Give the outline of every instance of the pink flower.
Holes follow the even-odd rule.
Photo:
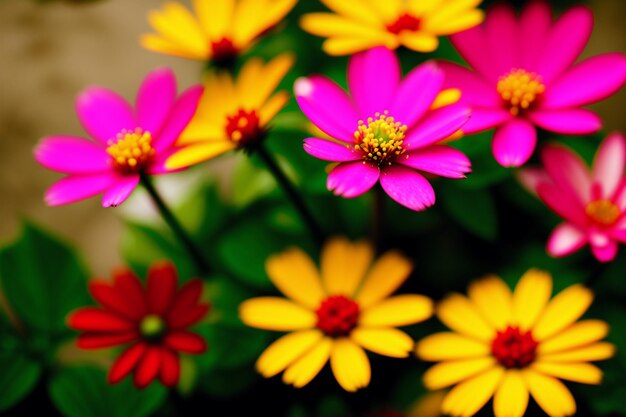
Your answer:
[[[78,116],[85,130],[94,140],[71,136],[55,136],[44,138],[35,150],[35,159],[46,168],[69,175],[50,186],[45,195],[46,204],[54,206],[71,203],[103,193],[103,207],[117,206],[127,199],[139,182],[141,175],[151,175],[172,172],[165,168],[165,161],[173,152],[176,140],[194,115],[203,90],[201,86],[191,87],[178,97],[175,77],[170,69],[156,69],[145,78],[138,92],[135,108],[115,92],[99,87],[90,87],[80,94],[76,102]]]
[[[593,19],[591,11],[581,6],[571,8],[553,23],[549,6],[546,1],[534,1],[529,4],[518,19],[512,7],[502,4],[491,8],[483,25],[452,36],[452,43],[474,71],[449,62],[441,62],[441,67],[446,73],[446,87],[456,87],[462,89],[464,101],[472,107],[472,119],[464,128],[464,132],[472,133],[496,127],[492,147],[495,158],[502,166],[515,167],[525,164],[535,149],[537,138],[535,126],[561,134],[587,134],[599,131],[602,122],[595,113],[579,107],[602,100],[619,90],[626,80],[626,57],[620,53],[601,54],[573,65],[586,45],[592,31]]]
[[[626,242],[626,142],[621,134],[613,133],[604,140],[597,153],[591,171],[576,153],[560,145],[546,146],[541,153],[543,169],[525,169],[520,174],[520,180],[532,191],[536,192],[543,202],[566,221],[554,230],[547,244],[547,251],[551,256],[560,257],[568,255],[589,244],[594,255],[601,263],[613,260],[617,253],[619,242]]]
[[[295,86],[296,97],[302,111],[318,128],[339,142],[310,137],[303,142],[305,151],[320,159],[339,163],[328,176],[327,187],[337,195],[350,198],[363,194],[379,182],[389,196],[402,205],[414,210],[422,210],[434,204],[435,196],[432,186],[417,170],[450,178],[463,178],[470,170],[470,161],[463,153],[448,146],[437,143],[458,131],[469,120],[469,109],[465,105],[451,104],[432,111],[431,107],[443,88],[443,74],[435,64],[427,63],[415,68],[402,81],[399,62],[395,54],[382,46],[351,56],[348,68],[349,95],[328,78],[317,75],[297,80]]]

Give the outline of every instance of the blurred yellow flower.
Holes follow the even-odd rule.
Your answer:
[[[577,321],[589,307],[593,299],[593,292],[581,285],[574,285],[562,291],[551,300],[552,278],[548,273],[531,269],[521,278],[513,293],[500,278],[493,276],[485,278],[469,286],[469,298],[456,293],[443,300],[436,311],[439,319],[453,331],[431,335],[417,344],[417,355],[424,360],[442,362],[428,369],[424,376],[424,383],[429,389],[436,390],[457,384],[445,397],[442,407],[443,414],[454,416],[473,416],[494,396],[493,406],[496,417],[520,417],[524,415],[530,395],[549,416],[556,417],[572,416],[577,410],[573,396],[560,379],[589,384],[600,384],[602,377],[602,371],[588,361],[609,359],[614,353],[614,345],[600,341],[608,334],[608,324],[599,320]]]
[[[351,243],[343,238],[334,238],[324,246],[321,256],[321,272],[302,250],[294,248],[269,258],[266,264],[266,270],[272,282],[288,299],[277,297],[257,297],[240,304],[240,317],[247,326],[270,330],[291,332],[271,344],[259,358],[256,365],[258,371],[265,377],[271,377],[283,371],[283,381],[296,387],[304,387],[317,375],[329,360],[332,371],[339,384],[347,391],[355,391],[368,385],[371,377],[370,363],[364,349],[386,356],[401,358],[408,356],[414,345],[410,336],[394,327],[413,324],[430,318],[433,308],[431,299],[420,295],[401,295],[389,297],[408,277],[412,269],[412,263],[396,251],[388,251],[373,263],[373,249],[367,242]]]
[[[264,138],[269,123],[288,101],[290,95],[285,91],[272,94],[292,66],[294,61],[290,54],[282,54],[266,64],[259,58],[252,58],[243,66],[236,80],[227,72],[208,73],[204,82],[205,89],[196,114],[177,142],[182,148],[171,156],[166,162],[167,169],[176,169],[190,166],[207,160],[233,149],[252,145]]]
[[[469,29],[481,23],[484,18],[484,12],[476,8],[483,0],[320,0],[334,13],[312,13],[302,16],[301,25],[304,30],[315,35],[328,38],[323,45],[324,51],[331,55],[348,55],[377,46],[386,46],[391,49],[395,49],[402,45],[410,49],[421,52],[431,52],[438,48],[438,37],[452,34]]]
[[[298,0],[193,0],[195,15],[178,2],[167,2],[162,10],[152,10],[148,16],[149,22],[157,33],[143,34],[139,42],[147,49],[162,53],[191,59],[208,60],[218,63],[232,62],[240,53],[244,52],[264,33],[279,23],[294,6]]]

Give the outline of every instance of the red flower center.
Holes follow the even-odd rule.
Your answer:
[[[402,14],[404,15],[399,16],[397,20],[391,24],[387,25],[387,30],[392,33],[397,34],[403,31],[415,31],[419,30],[420,26],[421,20],[407,13]]]
[[[242,145],[247,145],[259,141],[264,136],[264,132],[260,125],[260,120],[256,110],[247,111],[241,108],[236,113],[227,117],[227,121],[225,129],[227,135],[232,141]]]
[[[317,315],[317,327],[329,336],[334,337],[346,336],[354,329],[357,323],[359,315],[359,305],[354,301],[342,295],[330,296],[324,300],[316,311]]]
[[[509,326],[506,330],[497,332],[497,336],[492,343],[492,354],[501,365],[507,368],[523,368],[527,366],[535,360],[538,343],[532,336],[531,331],[523,332],[517,327]]]
[[[211,44],[212,55],[212,59],[215,63],[219,65],[223,65],[227,66],[234,62],[238,55],[239,51],[235,46],[232,40],[228,38],[224,37],[218,41],[212,41]]]
[[[601,199],[590,202],[585,209],[586,213],[592,221],[602,226],[611,226],[617,222],[621,215],[620,208],[610,200],[605,199]]]

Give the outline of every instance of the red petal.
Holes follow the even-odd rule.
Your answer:
[[[68,326],[78,331],[109,332],[117,332],[132,331],[135,327],[135,323],[127,320],[115,314],[103,309],[92,307],[86,307],[78,310],[71,314],[68,321]]]
[[[77,340],[77,347],[84,349],[94,349],[114,346],[127,343],[136,340],[139,336],[136,332],[113,333],[86,333],[79,336]]]
[[[175,298],[170,311],[174,311],[195,304],[197,304],[203,289],[202,281],[198,279],[194,279],[189,281],[184,285],[180,289]]]
[[[126,302],[125,298],[119,294],[113,286],[109,282],[102,280],[94,280],[89,283],[89,290],[95,300],[105,308],[117,314],[130,319],[135,320],[140,319],[141,315],[135,306]]]
[[[158,375],[161,361],[160,349],[157,347],[149,346],[138,365],[135,371],[134,378],[135,387],[142,389],[149,385]]]
[[[174,387],[178,382],[180,374],[180,364],[179,359],[177,354],[166,348],[161,348],[161,358],[160,379],[163,384],[168,387]]]
[[[145,315],[147,310],[146,305],[144,290],[138,277],[128,268],[119,268],[113,272],[114,282],[114,287],[118,294],[125,300],[125,304],[133,307],[135,314],[139,317]]]
[[[137,343],[129,348],[120,355],[111,368],[108,377],[108,381],[111,385],[117,383],[125,377],[134,369],[146,350],[146,345],[143,343]]]
[[[202,304],[198,305],[182,310],[171,311],[168,318],[167,323],[170,328],[184,328],[189,326],[199,321],[206,315],[209,310],[209,305]]]
[[[176,292],[177,284],[177,273],[173,264],[169,262],[157,262],[152,265],[148,272],[146,293],[149,312],[161,315],[170,307]]]
[[[194,333],[185,331],[178,331],[167,334],[162,341],[164,345],[176,351],[194,354],[203,353],[207,348],[207,344],[203,338]]]

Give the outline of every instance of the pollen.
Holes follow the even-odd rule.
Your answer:
[[[359,120],[357,129],[354,134],[355,138],[355,149],[363,154],[364,162],[369,161],[380,165],[386,163],[391,165],[391,160],[396,158],[405,153],[403,145],[407,129],[407,126],[397,121],[385,111],[383,114],[376,112],[374,118],[370,117],[365,121]]]
[[[149,131],[143,131],[140,127],[133,130],[128,130],[124,129],[116,135],[116,138],[108,141],[108,146],[106,150],[112,159],[112,163],[118,170],[126,172],[131,171],[135,172],[141,170],[143,166],[153,158],[155,154],[155,150],[152,146],[152,137]]]
[[[591,201],[586,207],[585,211],[591,220],[603,226],[611,226],[617,222],[621,215],[619,207],[611,201],[606,199],[600,199],[602,200]]]
[[[497,84],[497,91],[508,107],[511,114],[517,116],[522,112],[529,109],[539,96],[545,92],[545,86],[542,82],[540,76],[535,73],[526,71],[522,69],[514,69],[508,74],[500,78]]]

